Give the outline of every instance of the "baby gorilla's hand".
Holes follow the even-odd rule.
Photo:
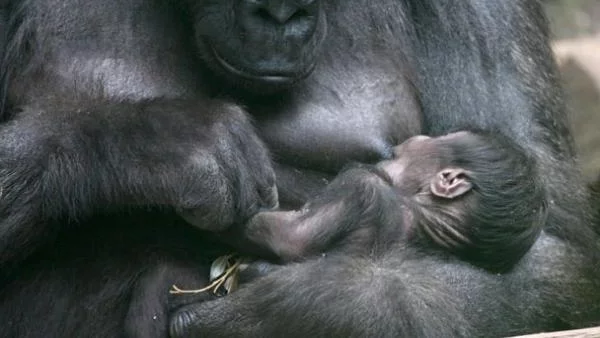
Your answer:
[[[390,230],[396,230],[401,222],[401,214],[398,210],[399,201],[387,178],[382,176],[377,168],[370,166],[350,168],[339,175],[321,194],[298,211],[271,211],[261,212],[252,217],[243,230],[243,237],[266,252],[274,254],[285,262],[300,260],[326,252],[361,253],[368,253],[383,233],[388,234]]]
[[[282,266],[263,260],[257,260],[249,263],[241,265],[239,271],[239,280],[240,284],[248,283],[265,276],[270,274],[282,268]]]

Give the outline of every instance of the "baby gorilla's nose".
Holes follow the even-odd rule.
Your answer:
[[[410,138],[405,141],[399,145],[395,146],[393,149],[393,153],[394,159],[400,158],[406,150],[411,144],[418,143],[431,139],[431,137],[424,135],[418,135]]]

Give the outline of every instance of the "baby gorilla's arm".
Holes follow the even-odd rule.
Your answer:
[[[262,246],[271,251],[284,261],[296,260],[324,249],[343,225],[345,208],[343,200],[339,200],[315,206],[307,206],[299,211],[272,211],[262,212],[253,217],[247,227],[246,234],[249,240]]]
[[[244,228],[244,237],[263,248],[275,254],[284,261],[297,260],[326,251],[340,250],[346,253],[370,253],[375,241],[380,238],[381,230],[398,229],[398,222],[401,222],[401,212],[398,207],[399,202],[387,176],[374,166],[361,165],[350,169],[339,175],[315,200],[308,203],[299,211],[270,211],[257,213]]]

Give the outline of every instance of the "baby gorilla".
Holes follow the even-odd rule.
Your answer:
[[[370,255],[389,251],[390,246],[407,245],[441,254],[450,253],[478,266],[497,272],[508,270],[528,251],[544,224],[545,202],[538,184],[530,178],[535,177],[533,163],[513,143],[501,137],[481,133],[457,132],[436,138],[416,136],[394,148],[394,158],[375,165],[358,165],[350,168],[336,178],[321,195],[298,211],[268,211],[259,213],[246,225],[245,235],[250,241],[276,254],[284,261],[299,260],[326,250],[353,254]]]

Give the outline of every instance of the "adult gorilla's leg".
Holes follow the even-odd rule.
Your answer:
[[[194,302],[202,302],[216,297],[209,292],[185,295],[177,294],[170,295],[167,291],[175,284],[181,287],[190,288],[208,283],[209,271],[208,267],[179,264],[175,262],[161,263],[146,271],[137,279],[131,296],[130,303],[125,320],[125,326],[124,330],[127,337],[134,338],[168,337],[168,309],[167,304],[174,308],[179,304]]]
[[[199,226],[209,230],[221,230],[234,223],[244,220],[262,207],[273,207],[276,203],[276,192],[274,188],[274,176],[266,149],[257,137],[249,120],[240,108],[217,102],[152,101],[148,103],[96,105],[92,108],[77,106],[71,109],[46,104],[42,107],[24,106],[14,119],[0,126],[0,186],[2,190],[0,202],[0,266],[4,267],[23,258],[32,251],[43,235],[55,230],[47,228],[48,221],[68,218],[83,219],[96,211],[108,210],[129,205],[159,205],[172,206],[184,212],[193,210]]]
[[[9,280],[0,283],[0,317],[3,323],[0,337],[167,337],[169,307],[178,307],[183,302],[200,301],[212,298],[209,293],[194,295],[170,295],[169,290],[173,284],[188,289],[196,288],[207,283],[210,263],[214,258],[228,252],[204,233],[173,217],[173,213],[166,213],[156,210],[151,213],[144,208],[94,218],[93,223],[86,222],[86,226],[64,228],[56,241],[50,241],[18,266]]]

